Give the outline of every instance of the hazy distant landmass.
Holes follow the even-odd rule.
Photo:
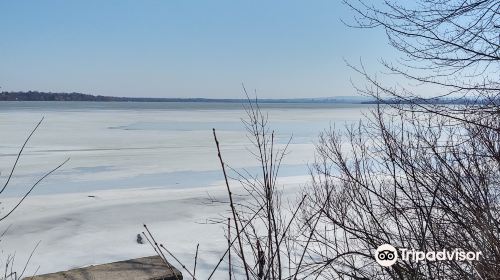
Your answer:
[[[86,94],[73,92],[71,93],[59,93],[34,91],[20,92],[5,92],[0,92],[0,101],[76,101],[99,102],[214,102],[237,103],[247,102],[247,99],[224,99],[202,98],[161,98],[139,97],[120,97]],[[480,103],[485,101],[471,100],[458,98],[458,99],[431,98],[427,99],[422,98],[407,100],[394,99],[378,100],[374,98],[363,96],[338,96],[336,97],[312,98],[276,99],[258,99],[262,103],[337,103],[360,104],[374,104],[378,103],[391,104],[415,104],[419,103],[436,104],[461,104]]]
[[[137,97],[119,97],[96,95],[86,94],[73,92],[69,93],[37,92],[39,91],[15,92],[4,92],[0,92],[0,101],[80,101],[103,102],[222,102],[237,103],[246,102],[246,99],[222,99],[200,98],[159,98]],[[363,103],[373,101],[370,98],[358,96],[338,96],[340,97],[317,98],[276,99],[259,99],[259,102],[264,103]]]

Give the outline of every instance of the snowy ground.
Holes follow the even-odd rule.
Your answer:
[[[257,164],[247,151],[250,145],[239,120],[246,115],[240,107],[183,105],[176,107],[158,105],[110,104],[111,109],[98,105],[72,104],[68,107],[31,103],[25,106],[21,102],[11,106],[2,103],[0,107],[0,159],[1,180],[5,180],[20,145],[37,120],[44,116],[45,121],[28,146],[9,188],[0,197],[0,214],[9,208],[36,178],[66,158],[71,158],[67,165],[40,185],[13,215],[0,223],[0,231],[10,225],[9,230],[0,242],[1,258],[16,252],[17,265],[22,266],[32,249],[41,241],[30,263],[29,273],[39,267],[39,273],[53,272],[86,265],[146,256],[154,254],[148,245],[137,244],[136,235],[142,231],[142,224],[147,223],[160,239],[187,264],[191,264],[196,244],[200,243],[200,275],[207,273],[217,260],[225,242],[222,227],[205,223],[208,219],[220,217],[228,209],[207,204],[209,196],[225,199],[226,195],[212,136],[212,127],[217,129],[225,160],[234,167],[257,172]],[[286,189],[290,199],[294,198],[293,191],[305,186],[309,177],[307,167],[314,159],[314,142],[319,132],[331,125],[340,126],[358,120],[366,107],[344,105],[335,107],[283,106],[267,108],[272,127],[278,131],[278,142],[282,145],[293,135],[290,151],[284,162],[279,184]]]

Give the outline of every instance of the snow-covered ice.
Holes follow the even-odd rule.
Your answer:
[[[70,161],[58,172],[39,185],[15,213],[0,223],[0,230],[10,227],[0,244],[2,258],[11,253],[16,253],[16,262],[20,267],[38,242],[40,243],[30,263],[29,272],[39,267],[38,273],[52,272],[87,265],[127,259],[155,254],[147,244],[141,245],[136,242],[136,235],[141,232],[143,223],[148,224],[161,240],[187,264],[191,264],[196,244],[200,243],[200,276],[208,271],[217,261],[225,241],[221,226],[204,223],[209,219],[226,214],[226,207],[207,204],[209,196],[225,199],[226,195],[211,129],[216,128],[221,143],[224,158],[231,166],[257,172],[257,164],[246,149],[250,147],[240,120],[246,116],[240,105],[154,104],[137,105],[123,104],[97,105],[84,103],[67,105],[44,103],[0,103],[0,169],[4,180],[24,139],[37,121],[43,116],[45,120],[29,144],[20,162],[10,186],[0,197],[2,213],[10,208],[39,176],[69,157]],[[308,178],[307,164],[314,160],[314,143],[318,133],[332,125],[340,126],[358,120],[368,107],[358,105],[294,106],[264,106],[264,111],[269,113],[271,127],[278,132],[278,142],[282,145],[293,135],[290,151],[284,162],[279,183],[293,196],[293,191],[306,186]]]

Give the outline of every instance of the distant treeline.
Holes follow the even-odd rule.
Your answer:
[[[0,101],[89,101],[102,102],[119,101],[123,102],[130,101],[150,101],[154,102],[161,101],[168,101],[163,98],[137,98],[117,97],[97,95],[93,95],[73,92],[71,93],[64,93],[42,92],[35,91],[19,92],[7,92],[3,91],[5,92],[0,92]],[[173,102],[177,99],[172,99]]]
[[[220,99],[198,98],[158,98],[136,97],[119,97],[96,95],[87,94],[72,92],[74,93],[60,93],[32,91],[22,92],[5,92],[0,92],[0,101],[80,101],[103,102],[215,102],[238,103],[246,102],[246,99]],[[363,104],[375,104],[379,103],[386,104],[460,104],[485,103],[483,101],[464,99],[447,99],[443,98],[417,99],[406,100],[396,99],[377,100],[368,97],[352,96],[340,96],[342,97],[319,98],[276,99],[258,99],[262,103],[340,103]],[[499,100],[494,101],[499,103]]]
[[[117,97],[97,95],[93,95],[73,92],[74,93],[64,93],[42,92],[35,91],[19,92],[4,92],[0,92],[0,101],[80,101],[103,102],[215,102],[238,103],[247,102],[247,99],[221,99],[199,98],[159,98],[137,97]],[[259,99],[259,102],[264,103],[359,103],[370,100],[365,98],[352,96],[354,97],[343,96],[345,97],[319,98],[309,98],[287,99]]]

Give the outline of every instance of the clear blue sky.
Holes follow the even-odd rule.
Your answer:
[[[350,20],[353,13],[337,1],[237,1],[233,0],[189,1],[174,0],[152,1],[99,0],[91,1],[43,0],[21,1],[0,1],[0,84],[3,90],[27,90],[75,92],[119,96],[240,98],[242,81],[250,90],[256,89],[260,98],[324,97],[355,94],[348,79],[356,75],[346,67],[343,57],[356,63],[360,58],[375,70],[377,59],[397,55],[388,45],[383,33],[373,30],[357,30],[346,27],[340,19]]]

